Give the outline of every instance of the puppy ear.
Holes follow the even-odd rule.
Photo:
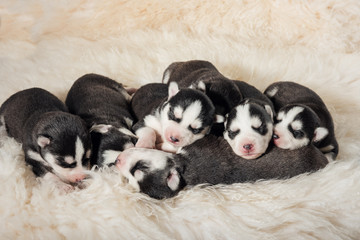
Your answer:
[[[180,181],[180,177],[176,169],[174,168],[173,167],[170,171],[170,173],[167,179],[167,184],[168,186],[172,191],[176,191],[179,187]]]
[[[205,93],[206,93],[206,86],[204,82],[203,81],[199,81],[198,86],[197,84],[197,89]]]
[[[37,139],[37,143],[41,148],[45,148],[44,147],[50,144],[50,141],[51,143],[50,137],[48,137],[43,135],[39,135]]]
[[[270,105],[264,105],[264,107],[266,111],[271,117],[272,121],[274,117],[274,115],[273,111]]]
[[[107,133],[112,126],[113,125],[100,124],[96,124],[98,125],[94,125],[90,128],[90,132],[94,132],[103,133],[101,134]]]
[[[169,83],[168,92],[168,100],[169,100],[175,95],[179,92],[179,88],[177,83],[175,82],[171,82]]]
[[[319,127],[315,129],[313,140],[315,142],[317,142],[325,138],[328,134],[329,133],[327,129],[323,127]]]

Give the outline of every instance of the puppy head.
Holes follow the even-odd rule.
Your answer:
[[[288,105],[279,110],[276,119],[276,123],[274,129],[274,142],[276,146],[280,148],[293,150],[307,145],[313,142],[318,142],[325,138],[328,134],[328,130],[324,127],[320,127],[320,120],[314,111],[307,107],[303,105],[293,105]]]
[[[137,140],[137,137],[128,129],[124,127],[118,128],[111,125],[103,124],[96,124],[90,129],[92,142],[92,161],[100,167],[106,165],[110,165],[114,164],[118,155],[123,151],[128,148],[134,147]]]
[[[197,90],[191,89],[184,89],[178,90],[176,82],[171,82],[169,86],[169,97],[167,102],[162,107],[161,112],[162,136],[164,140],[176,147],[182,147],[188,145],[197,140],[205,136],[209,132],[215,117],[215,109],[209,98],[203,93]]]
[[[129,184],[137,190],[146,194],[151,197],[159,199],[171,197],[173,196],[185,186],[172,158],[172,154],[153,149],[135,148],[131,148],[124,151],[118,156],[116,165],[120,171],[121,175],[128,179]]]
[[[46,161],[47,165],[51,167],[54,173],[65,182],[69,182],[74,183],[83,180],[86,176],[84,171],[88,169],[91,151],[91,142],[89,134],[85,124],[79,117],[66,113],[61,112],[56,114],[47,114],[42,121],[39,122],[36,133],[33,137],[37,146],[42,159]]]
[[[224,137],[237,155],[247,159],[254,159],[262,155],[266,150],[273,134],[273,124],[270,112],[266,110],[272,110],[256,103],[255,103],[246,100],[241,102],[238,106],[231,110],[226,119],[225,126]]]

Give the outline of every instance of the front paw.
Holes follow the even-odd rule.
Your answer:
[[[75,187],[71,185],[64,182],[60,182],[60,181],[56,183],[56,187],[59,191],[62,194],[66,194],[74,191],[75,189]]]
[[[147,148],[151,149],[155,148],[155,144],[152,140],[151,142],[151,139],[146,139],[142,138],[144,139],[139,139],[136,144],[135,147],[138,148]]]

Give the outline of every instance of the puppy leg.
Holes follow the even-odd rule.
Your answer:
[[[75,187],[62,181],[59,177],[54,174],[50,172],[49,172],[44,175],[43,180],[53,183],[60,192],[65,194],[66,193],[72,192],[75,188]]]
[[[138,136],[138,140],[135,146],[135,147],[140,148],[155,148],[156,138],[156,134],[155,130],[149,127],[142,127],[136,131],[136,135]]]

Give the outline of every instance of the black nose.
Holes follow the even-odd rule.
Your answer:
[[[171,141],[174,142],[178,142],[180,141],[176,138],[172,136],[170,136]]]
[[[273,134],[273,138],[275,139],[279,139],[279,136],[277,134]]]

